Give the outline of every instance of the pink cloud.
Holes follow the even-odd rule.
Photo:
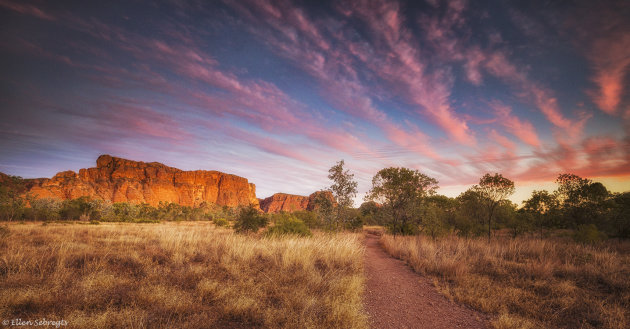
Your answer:
[[[509,61],[504,53],[500,52],[493,52],[489,57],[485,64],[486,69],[492,74],[498,77],[514,81],[522,82],[525,78],[524,74],[517,69],[515,65],[510,62]]]
[[[45,49],[38,45],[27,40],[23,39],[19,37],[11,37],[1,41],[2,46],[15,52],[32,55],[42,58],[53,60],[67,65],[74,66],[78,66],[71,58],[65,55],[61,55],[49,50]]]
[[[108,100],[90,98],[83,101],[87,109],[80,109],[52,107],[57,114],[71,116],[70,120],[60,120],[62,125],[68,125],[63,131],[71,130],[73,142],[86,141],[91,145],[103,141],[114,143],[119,140],[138,140],[148,143],[158,140],[160,144],[180,147],[191,144],[195,136],[183,127],[193,125],[182,117],[174,117],[157,109],[163,106],[157,103],[146,102],[142,100],[112,96]]]
[[[394,92],[404,95],[410,103],[417,106],[417,112],[430,118],[457,141],[469,145],[474,144],[475,139],[466,123],[455,114],[449,103],[451,79],[443,73],[429,75],[424,73],[424,64],[420,61],[417,49],[409,41],[410,33],[401,27],[401,15],[397,2],[386,3],[377,1],[360,3],[342,12],[347,15],[356,14],[372,27],[374,38],[385,47],[381,50],[371,48],[365,43],[357,43],[346,39],[342,33],[331,33],[325,26],[309,20],[303,15],[288,15],[297,11],[292,5],[274,6],[267,2],[252,2],[247,6],[231,3],[248,17],[262,25],[266,25],[287,37],[288,31],[300,33],[299,37],[293,34],[289,37],[281,38],[274,36],[274,33],[263,32],[257,27],[253,32],[264,38],[281,54],[289,58],[319,80],[326,97],[341,110],[375,123],[385,118],[384,113],[374,108],[370,95],[373,91],[365,87],[358,79],[354,66],[356,60],[371,68],[374,73],[389,81],[391,88],[398,88]],[[326,34],[335,39],[339,45],[336,49],[329,49],[330,42],[322,36]],[[388,60],[391,54],[397,56],[394,61]],[[373,56],[365,56],[372,51]]]
[[[45,12],[39,8],[30,4],[18,3],[6,0],[0,0],[0,6],[2,6],[9,9],[22,14],[29,15],[37,17],[41,19],[53,21],[57,18],[50,14]]]
[[[414,127],[413,128],[412,132],[408,132],[397,125],[391,124],[387,124],[382,127],[388,138],[398,145],[425,155],[430,158],[436,160],[443,160],[443,158],[433,149],[428,145],[429,137]]]
[[[376,108],[370,95],[374,95],[374,90],[366,86],[360,81],[354,68],[355,60],[369,61],[376,66],[376,59],[365,55],[372,49],[361,49],[369,46],[365,43],[347,41],[341,33],[332,33],[320,24],[312,21],[303,15],[291,15],[302,12],[290,5],[275,6],[268,2],[260,2],[254,1],[245,6],[241,3],[230,3],[251,20],[260,24],[251,31],[263,38],[281,55],[288,58],[318,80],[323,96],[336,108],[351,115],[370,122],[384,131],[390,140],[408,149],[410,144],[392,133],[402,129],[392,129],[394,125],[383,111]],[[384,31],[381,37],[392,42],[399,37],[399,18],[396,3],[390,3],[385,7],[392,7],[384,12],[384,19],[376,22]],[[424,146],[413,146],[413,151],[431,157],[435,155],[427,145],[428,140],[423,140]],[[335,39],[340,46],[334,49],[330,48],[330,41],[322,36],[327,35]],[[443,121],[450,120],[449,113],[441,113],[435,116]],[[418,70],[417,63],[408,58],[407,65]],[[300,34],[287,37],[289,31]],[[264,29],[269,26],[272,31]],[[353,14],[349,10],[348,15]],[[461,134],[458,130],[456,134]]]
[[[252,146],[268,153],[277,155],[314,165],[320,165],[319,161],[315,160],[316,158],[310,155],[303,154],[304,146],[299,145],[284,143],[274,138],[231,126],[219,125],[214,123],[210,125],[211,129],[219,130],[223,132],[227,135],[238,141],[243,141]]]
[[[474,145],[476,141],[473,133],[463,119],[457,116],[449,101],[451,92],[452,80],[450,73],[437,70],[432,74],[425,72],[426,64],[421,61],[422,55],[418,47],[414,44],[411,32],[402,26],[398,4],[391,2],[387,3],[377,1],[368,3],[363,2],[355,3],[350,12],[364,20],[378,40],[382,40],[384,48],[381,50],[375,49],[384,60],[379,58],[372,58],[366,63],[375,73],[390,84],[394,92],[402,95],[412,104],[418,106],[417,112],[430,118],[457,142],[467,145]]]
[[[565,117],[558,105],[557,101],[552,92],[529,80],[526,73],[520,70],[512,63],[508,59],[506,55],[502,52],[494,52],[485,63],[486,69],[492,74],[511,83],[518,88],[524,93],[524,97],[531,98],[536,107],[544,114],[548,121],[568,134],[570,138],[574,139],[579,137],[586,122],[591,117],[582,113],[578,120],[572,120]]]
[[[198,108],[203,112],[213,114],[220,118],[237,118],[262,128],[270,134],[279,134],[291,133],[305,136],[322,145],[345,152],[354,152],[358,150],[370,150],[365,143],[368,139],[329,125],[311,114],[305,105],[293,99],[273,84],[263,80],[243,78],[232,72],[221,68],[219,63],[198,46],[199,40],[188,38],[173,40],[150,38],[127,31],[119,27],[107,25],[95,19],[88,21],[79,17],[69,16],[64,19],[64,24],[71,28],[89,33],[93,37],[103,40],[137,58],[141,63],[131,69],[105,64],[112,59],[104,59],[99,66],[88,64],[74,64],[90,71],[99,72],[92,78],[114,88],[126,88],[131,81],[137,81],[140,88],[150,86],[157,92],[172,96]],[[328,47],[314,26],[301,11],[293,11],[286,17],[292,17],[290,21],[296,24],[298,30],[309,35],[309,39],[324,49]],[[197,81],[220,92],[207,92],[205,88],[197,89],[193,92],[153,71],[152,66],[157,64],[184,79]],[[129,127],[147,134],[159,135],[161,133],[167,134],[168,130],[161,130],[159,125],[155,129],[144,121],[128,120]],[[79,45],[79,50],[87,49]],[[281,149],[274,144],[273,149]]]
[[[466,77],[472,84],[477,85],[481,85],[483,81],[483,77],[480,69],[481,63],[485,60],[485,56],[482,51],[478,48],[473,48],[469,51],[465,53],[465,63],[464,67],[466,72]]]
[[[592,80],[599,86],[599,92],[592,93],[593,100],[600,109],[611,115],[616,113],[618,107],[621,102],[625,85],[624,80],[630,68],[630,33],[626,33],[614,38],[611,37],[603,38],[594,42],[593,48],[590,52],[589,58],[593,64],[595,71],[595,75]]]
[[[496,130],[492,129],[489,134],[488,137],[490,140],[494,141],[510,152],[514,151],[516,147],[515,143],[514,143],[506,137],[498,133]]]
[[[512,134],[525,143],[538,148],[541,145],[535,129],[530,122],[522,120],[511,114],[512,111],[510,107],[498,101],[490,102],[490,105],[494,110],[497,117],[497,122],[505,127]]]
[[[625,176],[630,174],[630,153],[627,147],[627,142],[618,140],[609,136],[588,137],[577,146],[572,146],[566,143],[560,142],[557,147],[548,150],[544,152],[535,152],[535,162],[529,165],[527,169],[519,173],[515,178],[522,181],[542,181],[555,179],[559,173],[568,172],[584,177],[606,177]]]
[[[616,67],[609,71],[601,70],[596,74],[594,80],[599,86],[600,90],[600,94],[593,95],[594,101],[599,107],[601,109],[609,114],[614,114],[618,105],[621,100],[621,95],[623,86],[622,82],[623,80],[625,67]]]
[[[630,66],[630,22],[627,15],[628,3],[624,0],[612,0],[603,5],[599,2],[585,2],[573,8],[565,23],[565,27],[575,42],[578,49],[582,51],[590,62],[593,70],[592,81],[597,85],[596,89],[590,91],[590,95],[594,103],[603,111],[611,115],[615,115],[623,100],[623,92],[626,87],[626,79]]]
[[[581,118],[577,120],[571,120],[564,117],[559,108],[555,97],[550,96],[550,91],[542,89],[537,86],[531,86],[529,92],[533,94],[535,103],[551,123],[567,132],[570,138],[578,138],[580,135],[586,122],[591,117],[585,113],[581,113]]]

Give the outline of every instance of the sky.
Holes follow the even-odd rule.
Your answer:
[[[306,195],[329,186],[328,169],[342,158],[359,183],[357,207],[371,186],[371,178],[383,167],[409,167],[439,180],[439,193],[454,197],[479,181],[485,173],[499,173],[515,181],[517,193],[511,199],[519,204],[535,189],[553,190],[559,173],[571,173],[603,182],[611,191],[630,191],[630,1],[467,1],[463,0],[389,1],[292,1],[288,0],[196,1],[64,1],[0,0],[0,172],[27,178],[51,177],[59,171],[93,167],[100,153],[146,162],[156,161],[185,170],[217,170],[242,176],[256,185],[259,199],[280,192]]]

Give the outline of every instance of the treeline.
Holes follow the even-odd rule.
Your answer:
[[[0,197],[0,220],[21,221],[27,220],[42,221],[75,220],[119,222],[154,222],[161,221],[210,220],[217,218],[234,219],[238,213],[238,209],[207,204],[202,204],[197,207],[184,206],[179,204],[162,202],[156,207],[143,203],[137,204],[125,202],[113,203],[99,199],[92,199],[85,197],[67,200],[62,200],[50,198],[32,198],[28,197],[22,198],[17,198],[7,202]]]
[[[115,203],[84,197],[71,200],[35,199],[24,193],[24,185],[19,177],[9,177],[0,184],[0,220],[36,220],[40,221],[65,220],[144,222],[190,220],[210,220],[220,226],[232,226],[238,231],[254,231],[272,224],[279,227],[276,232],[293,227],[299,233],[305,228],[337,231],[361,229],[364,224],[386,226],[391,233],[408,235],[421,233],[434,237],[452,233],[467,237],[486,235],[489,239],[496,230],[506,230],[513,236],[529,233],[544,237],[548,231],[559,229],[571,230],[576,239],[587,242],[599,241],[608,237],[630,238],[630,192],[610,193],[603,184],[571,174],[560,174],[556,180],[557,189],[553,191],[537,190],[519,206],[507,199],[514,193],[514,182],[500,174],[487,174],[480,178],[479,182],[455,198],[437,195],[438,181],[416,170],[390,167],[380,170],[372,179],[372,187],[365,197],[365,202],[358,208],[353,208],[353,201],[357,193],[357,184],[352,173],[345,169],[343,160],[330,168],[328,177],[333,183],[328,189],[334,195],[334,202],[322,194],[315,200],[316,210],[276,214],[263,214],[253,207],[233,208],[204,203],[195,208],[172,203],[161,203],[156,207],[147,204]]]
[[[433,237],[453,233],[466,237],[486,235],[490,238],[494,230],[505,229],[513,236],[527,233],[545,236],[549,230],[561,229],[572,230],[574,236],[578,241],[589,242],[599,241],[607,237],[630,238],[630,192],[618,193],[611,193],[600,183],[571,174],[560,174],[556,181],[558,188],[554,191],[537,190],[520,206],[507,199],[514,191],[514,183],[500,174],[485,174],[479,182],[455,198],[435,194],[438,181],[417,171],[404,168],[388,168],[382,170],[374,177],[372,190],[367,194],[366,201],[359,208],[367,224],[386,226],[393,234],[415,234],[422,233]]]

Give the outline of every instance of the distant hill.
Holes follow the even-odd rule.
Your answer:
[[[60,172],[52,178],[27,179],[23,180],[26,192],[37,198],[47,198],[72,199],[84,196],[115,202],[147,203],[156,206],[162,201],[176,203],[188,206],[197,206],[204,202],[233,207],[253,204],[258,207],[258,200],[255,194],[255,185],[248,182],[246,178],[220,172],[200,170],[194,171],[185,171],[155,162],[147,163],[119,158],[108,155],[100,155],[97,160],[95,168],[80,169],[78,173],[71,171]]]
[[[315,200],[319,194],[323,194],[334,203],[334,199],[331,192],[327,191],[320,191],[313,193],[309,196],[304,196],[281,193],[277,193],[267,198],[260,200],[260,208],[267,213],[274,213],[283,211],[288,212],[303,210],[314,210],[316,206]]]
[[[6,186],[23,194],[27,193],[36,198],[76,199],[83,196],[115,202],[147,203],[156,207],[160,202],[175,203],[187,206],[198,206],[204,202],[229,207],[246,206],[252,204],[266,212],[313,210],[315,197],[320,193],[326,193],[328,198],[333,199],[331,192],[316,192],[308,196],[303,196],[279,193],[262,200],[256,198],[256,187],[245,178],[216,171],[197,170],[193,171],[185,171],[155,162],[145,163],[101,154],[96,161],[96,167],[84,169],[80,169],[78,173],[71,171],[58,172],[55,177],[17,180],[0,172],[0,185]]]

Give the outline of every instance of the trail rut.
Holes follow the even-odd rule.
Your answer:
[[[366,238],[365,268],[367,279],[367,289],[364,299],[364,303],[369,316],[370,328],[489,328],[487,316],[464,306],[452,302],[437,292],[430,280],[413,272],[405,263],[390,256],[378,245],[379,236],[368,234]]]

